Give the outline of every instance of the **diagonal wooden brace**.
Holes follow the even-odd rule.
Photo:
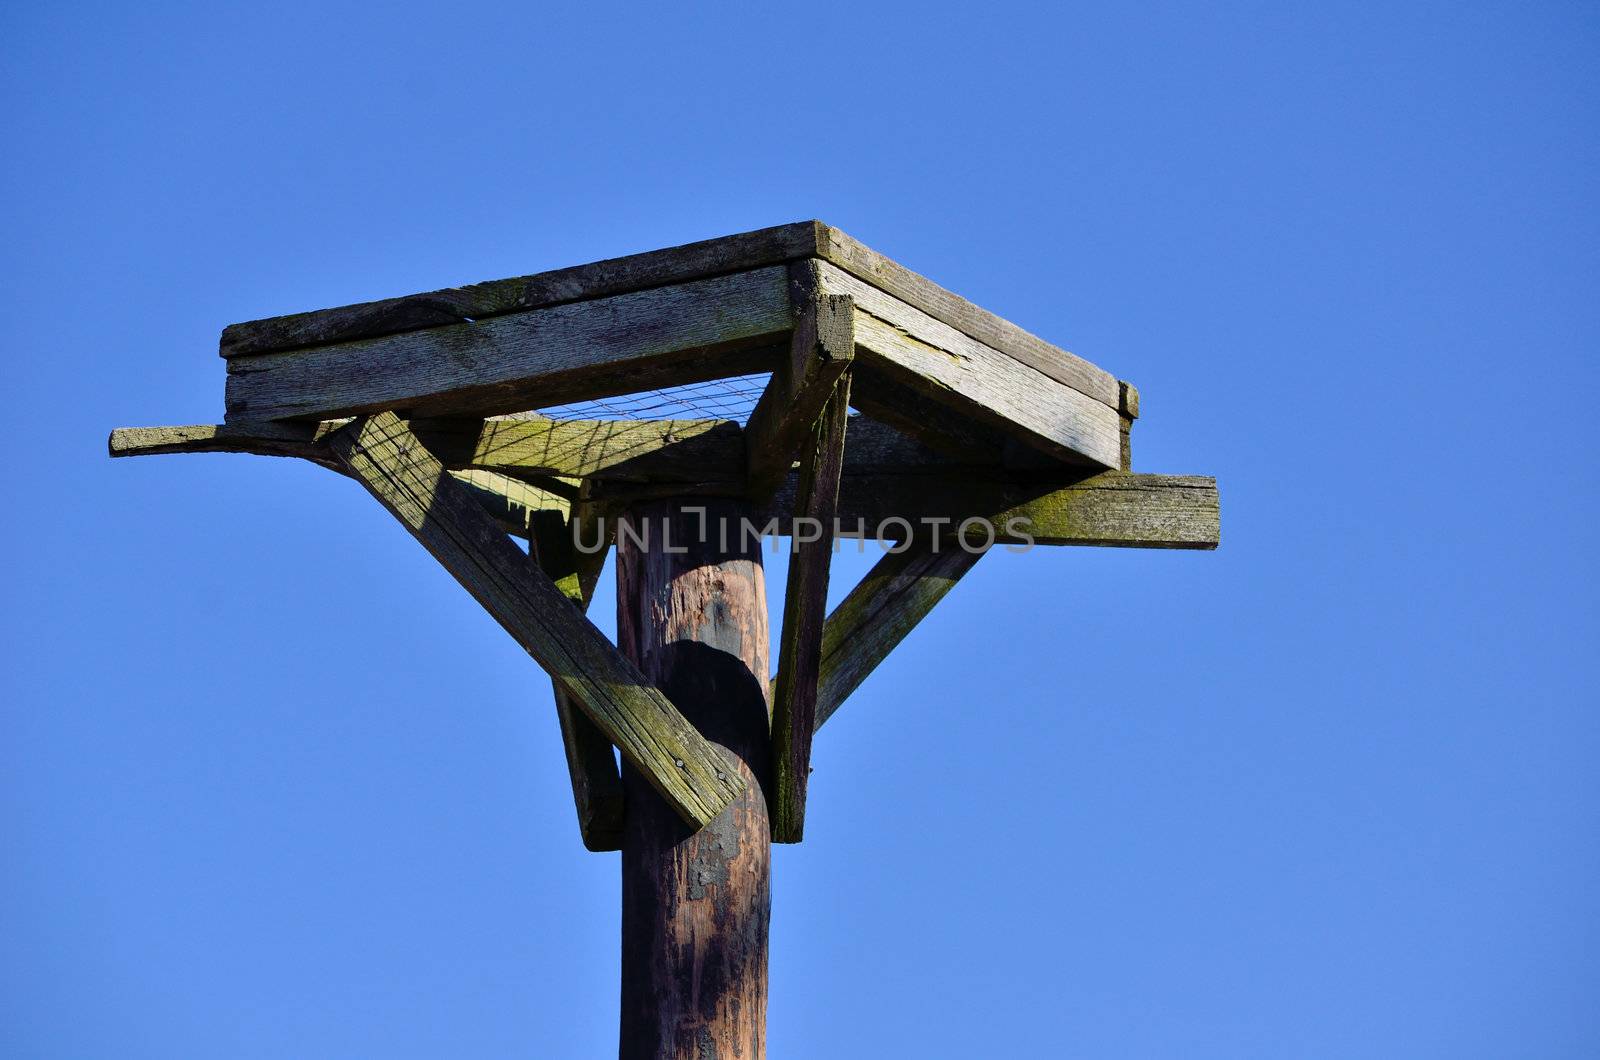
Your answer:
[[[772,727],[773,792],[769,808],[773,842],[796,843],[802,839],[819,682],[827,591],[848,414],[850,376],[842,376],[816,423],[802,456],[785,601],[778,670],[774,688]]]
[[[583,712],[693,828],[704,827],[745,785],[676,708],[638,672],[547,576],[520,551],[393,412],[358,419],[328,438],[328,447],[351,475],[363,484],[562,687]]]
[[[984,551],[968,551],[954,538],[931,540],[920,536],[885,554],[827,618],[822,637],[822,655],[815,727],[819,729],[866,678],[980,559]]]

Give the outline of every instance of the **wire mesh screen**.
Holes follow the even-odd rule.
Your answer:
[[[556,420],[725,419],[745,423],[766,386],[770,373],[756,373],[544,408],[537,410],[538,414]]]

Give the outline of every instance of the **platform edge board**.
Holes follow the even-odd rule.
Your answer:
[[[1118,380],[1106,371],[946,289],[819,220],[788,224],[524,276],[314,311],[276,316],[233,324],[223,330],[219,351],[225,359],[361,340],[467,322],[776,265],[809,257],[822,259],[943,322],[1108,406],[1118,407]]]
[[[326,418],[399,409],[413,416],[490,415],[718,378],[761,369],[792,328],[785,268],[767,268],[458,324],[229,360],[225,413],[228,422]]]

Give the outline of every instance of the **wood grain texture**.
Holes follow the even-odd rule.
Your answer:
[[[898,382],[874,368],[866,359],[858,359],[852,368],[852,404],[866,416],[917,441],[924,447],[960,465],[982,465],[1003,476],[1015,471],[1062,472],[1062,463],[1058,458],[1018,441],[1015,436],[971,417]]]
[[[281,423],[252,424],[248,426],[206,425],[115,429],[107,441],[111,457],[220,452],[301,458],[345,475],[347,470],[321,442],[348,423],[348,419],[315,424]],[[569,498],[539,485],[490,470],[466,469],[449,472],[508,533],[526,537],[536,513],[550,510],[565,516],[572,506]]]
[[[359,420],[332,435],[326,444],[354,477],[363,484],[562,687],[684,820],[698,828],[710,821],[745,788],[742,780],[726,771],[723,761],[664,695],[654,689],[565,595],[499,529],[396,415],[387,412]]]
[[[582,842],[589,851],[600,852],[620,849],[626,806],[621,779],[611,742],[574,702],[559,682],[553,682],[555,704]],[[609,549],[584,552],[576,548],[569,521],[556,511],[539,514],[530,529],[530,556],[573,604],[586,612]]]
[[[114,458],[130,456],[225,452],[297,457],[328,463],[330,457],[316,445],[348,421],[341,420],[325,423],[270,423],[239,426],[201,424],[195,425],[119,428],[113,429],[108,440],[108,454]]]
[[[471,467],[513,474],[551,474],[581,478],[595,476],[615,481],[692,483],[704,481],[743,482],[744,435],[738,423],[727,420],[551,420],[541,417],[521,417],[513,419],[444,419],[412,421],[413,430],[448,468]]]
[[[1113,408],[1117,405],[1117,382],[1110,374],[949,291],[823,222],[811,220],[531,275],[336,308],[235,324],[224,330],[219,350],[225,358],[368,338],[486,318],[812,258],[822,259],[975,339]]]
[[[929,398],[1006,433],[1067,463],[1089,462],[1109,469],[1120,466],[1119,414],[1115,408],[1066,385],[826,263],[818,265],[822,289],[829,294],[848,294],[856,306],[856,340],[862,357],[891,378]]]
[[[817,244],[816,222],[800,222],[524,276],[315,311],[273,317],[230,325],[223,332],[219,351],[226,358],[368,338],[488,318],[770,266],[812,255]]]
[[[907,544],[902,551],[887,552],[829,616],[823,630],[819,689],[815,713],[815,728],[819,730],[875,668],[946,595],[985,553],[965,550],[955,540],[920,537]]]
[[[1057,545],[1192,549],[1215,549],[1219,540],[1219,502],[1216,481],[1211,477],[1158,475],[1108,471],[1073,481],[1004,482],[987,479],[942,478],[931,482],[908,476],[842,477],[838,510],[841,537],[865,537],[898,542],[921,532],[954,532],[966,519],[983,519],[996,528],[995,543]],[[795,493],[792,482],[761,510],[759,517],[779,534],[789,534],[789,512]]]
[[[463,323],[329,345],[228,359],[227,422],[324,418],[393,409],[419,416],[462,414],[485,416],[738,374],[768,366],[772,344],[786,340],[791,326],[786,269],[770,268]]]
[[[834,526],[849,416],[850,377],[847,373],[838,383],[814,427],[802,456],[794,514],[796,520],[787,577],[778,673],[773,688],[771,817],[773,842],[794,843],[802,842],[818,690]],[[816,525],[812,535],[801,518]]]
[[[766,499],[781,485],[793,466],[793,460],[854,357],[853,301],[847,296],[828,296],[820,291],[815,261],[792,264],[789,270],[791,304],[795,317],[788,359],[773,373],[746,426],[747,493],[755,501]]]
[[[962,456],[933,451],[882,424],[860,416],[850,425],[838,514],[847,531],[860,520],[873,528],[892,516],[944,519],[953,525],[969,517],[991,517],[998,525],[1002,544],[1022,539],[1004,532],[1011,517],[1025,517],[1038,544],[1201,549],[1216,548],[1220,535],[1220,504],[1214,478],[1108,472],[1086,478],[1038,475],[984,462],[996,457],[981,447]],[[329,461],[325,451],[298,449],[310,428],[286,424],[260,437],[248,428],[191,427],[117,429],[109,445],[115,456],[168,452],[256,452]],[[478,493],[511,532],[524,535],[532,512],[547,508],[566,511],[567,497],[483,470]],[[734,495],[743,491],[737,476],[743,454],[731,446],[720,451],[720,481],[697,484],[695,490]],[[625,482],[620,492],[602,477],[585,484],[594,504],[605,510],[640,496]],[[763,509],[762,523],[773,519],[787,534],[795,493],[793,477]],[[657,487],[671,494],[686,493],[683,484],[667,483]],[[478,472],[451,472],[462,479]]]
[[[935,522],[948,530],[968,519],[986,519],[996,527],[996,543],[1190,549],[1214,549],[1219,541],[1219,502],[1216,481],[1211,477],[1159,475],[1109,471],[1089,476],[1018,481],[989,477],[876,475],[842,476],[837,514],[841,537],[900,541]],[[795,476],[767,504],[759,507],[759,524],[768,534],[789,535],[797,490]],[[648,495],[630,488],[619,496],[596,483],[588,501],[601,515],[615,505],[648,499]],[[682,494],[679,486],[666,486],[658,497]]]
[[[701,514],[671,502],[641,507],[629,514],[629,529],[618,532],[618,626],[620,647],[683,711],[745,782],[745,791],[705,828],[692,834],[630,769],[623,770],[629,805],[622,854],[621,1058],[742,1058],[764,1057],[770,881],[769,828],[764,790],[768,774],[768,616],[759,543],[735,542],[728,547],[699,533]],[[707,526],[746,510],[736,501],[706,503]]]

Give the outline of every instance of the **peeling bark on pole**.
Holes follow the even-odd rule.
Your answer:
[[[707,827],[693,833],[634,769],[623,765],[626,815],[622,846],[622,967],[620,1057],[624,1060],[759,1060],[765,1056],[770,839],[767,807],[769,634],[759,539],[742,539],[739,518],[747,509],[739,502],[708,500],[688,503],[660,502],[636,507],[617,530],[619,648],[676,704],[747,786]],[[724,542],[717,528],[725,517],[730,531]]]

